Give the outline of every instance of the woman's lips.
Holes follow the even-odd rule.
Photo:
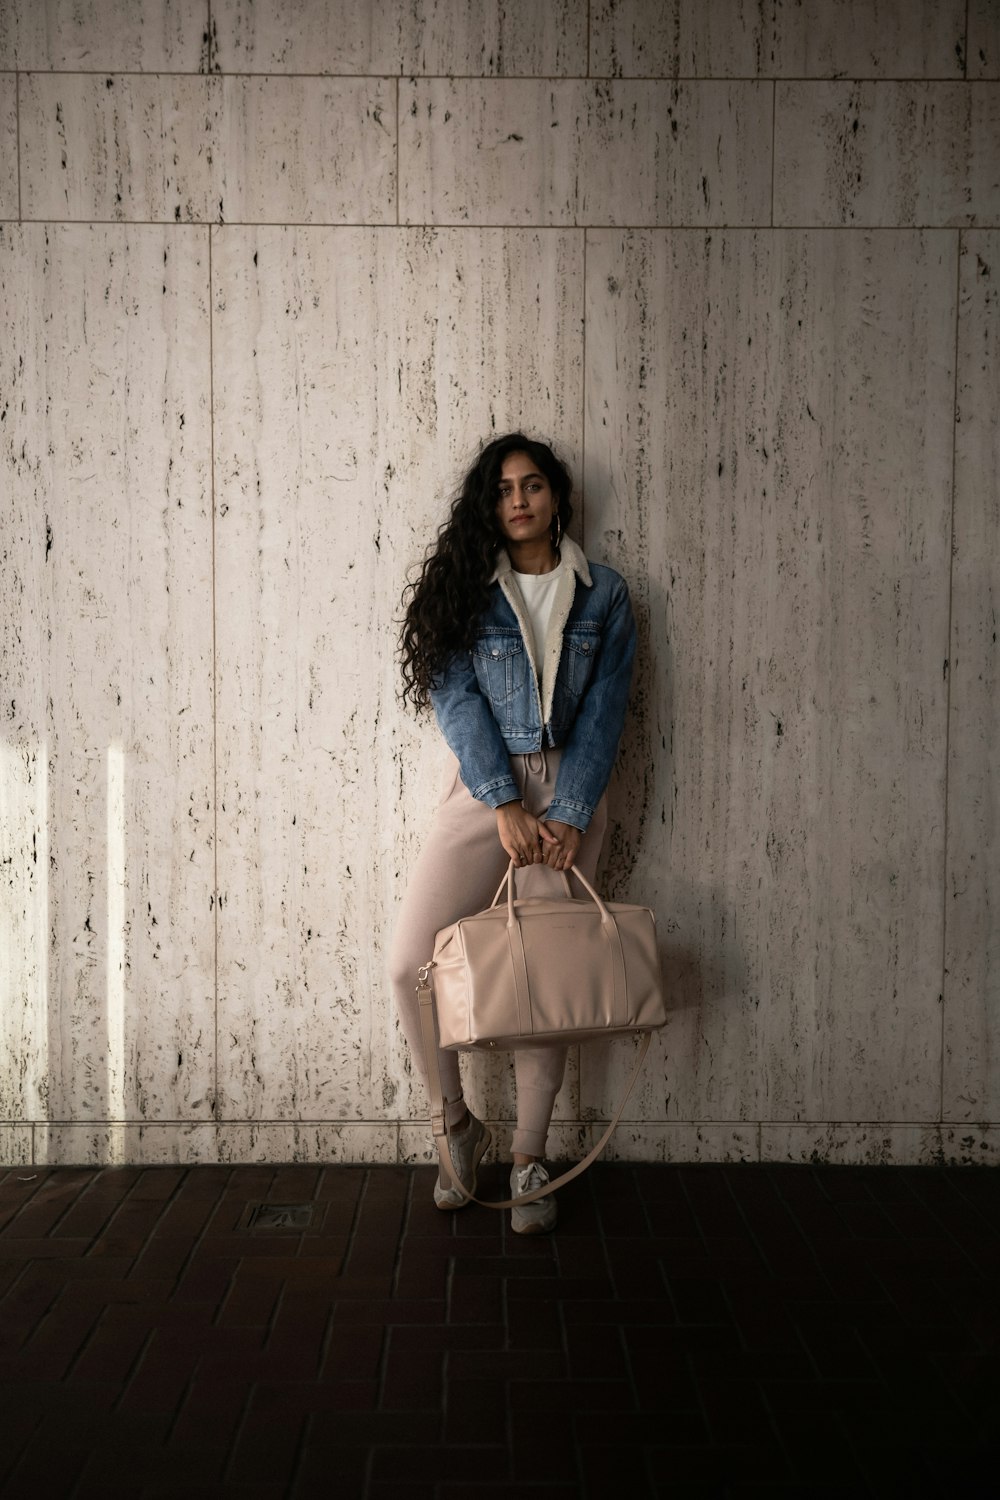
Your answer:
[[[534,518],[529,514],[518,514],[510,518],[510,524],[517,524],[531,520]]]

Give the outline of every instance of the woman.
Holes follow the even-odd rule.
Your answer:
[[[400,911],[390,959],[391,977],[404,1031],[419,1070],[424,1071],[415,980],[417,969],[430,958],[437,930],[489,904],[510,859],[520,871],[517,893],[529,896],[532,885],[576,864],[593,881],[606,822],[606,790],[622,731],[635,648],[635,627],[626,585],[616,571],[589,562],[565,532],[572,515],[570,474],[548,446],[516,432],[488,443],[467,476],[410,592],[401,635],[404,700],[432,709],[451,752],[440,801]],[[542,1161],[551,1113],[565,1068],[566,1048],[531,1047],[516,1050],[517,1128],[513,1139],[512,1198],[548,1182]],[[474,1193],[478,1165],[491,1141],[490,1131],[465,1107],[456,1053],[439,1053],[451,1158],[461,1182]],[[552,1195],[512,1209],[514,1232],[537,1233],[553,1229],[558,1211]],[[440,1209],[460,1209],[468,1200],[440,1173],[433,1198]]]

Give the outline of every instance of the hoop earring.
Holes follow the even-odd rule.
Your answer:
[[[562,532],[562,528],[560,519],[557,512],[553,519],[552,525],[555,529],[555,533],[552,537],[552,544],[555,549],[558,549],[561,540]]]

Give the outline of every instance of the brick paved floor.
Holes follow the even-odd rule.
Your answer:
[[[432,1209],[430,1167],[0,1168],[0,1492],[6,1500],[176,1500],[191,1496],[358,1500],[568,1500],[610,1497],[996,1497],[1000,1487],[1000,1172],[978,1169],[600,1165],[561,1194],[561,1226],[554,1237],[514,1237],[505,1216],[474,1207],[449,1217]],[[247,1211],[256,1203],[313,1205],[306,1229],[251,1227]],[[500,1196],[500,1169],[489,1170],[486,1189]]]

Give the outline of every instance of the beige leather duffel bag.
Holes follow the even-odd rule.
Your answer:
[[[574,898],[565,872],[563,897],[515,899],[513,861],[489,908],[457,921],[437,934],[432,958],[418,973],[422,1033],[431,1099],[431,1127],[446,1176],[464,1192],[450,1161],[436,1045],[446,1048],[515,1048],[534,1045],[566,1045],[593,1038],[643,1035],[643,1044],[619,1110],[597,1144],[580,1163],[546,1186],[518,1199],[519,1204],[544,1196],[583,1172],[599,1155],[613,1133],[645,1058],[651,1031],[666,1021],[654,914],[649,908],[614,902],[605,903],[578,869],[570,871],[586,889],[589,899]],[[510,1207],[510,1200],[488,1206]],[[499,901],[506,886],[506,903]]]

